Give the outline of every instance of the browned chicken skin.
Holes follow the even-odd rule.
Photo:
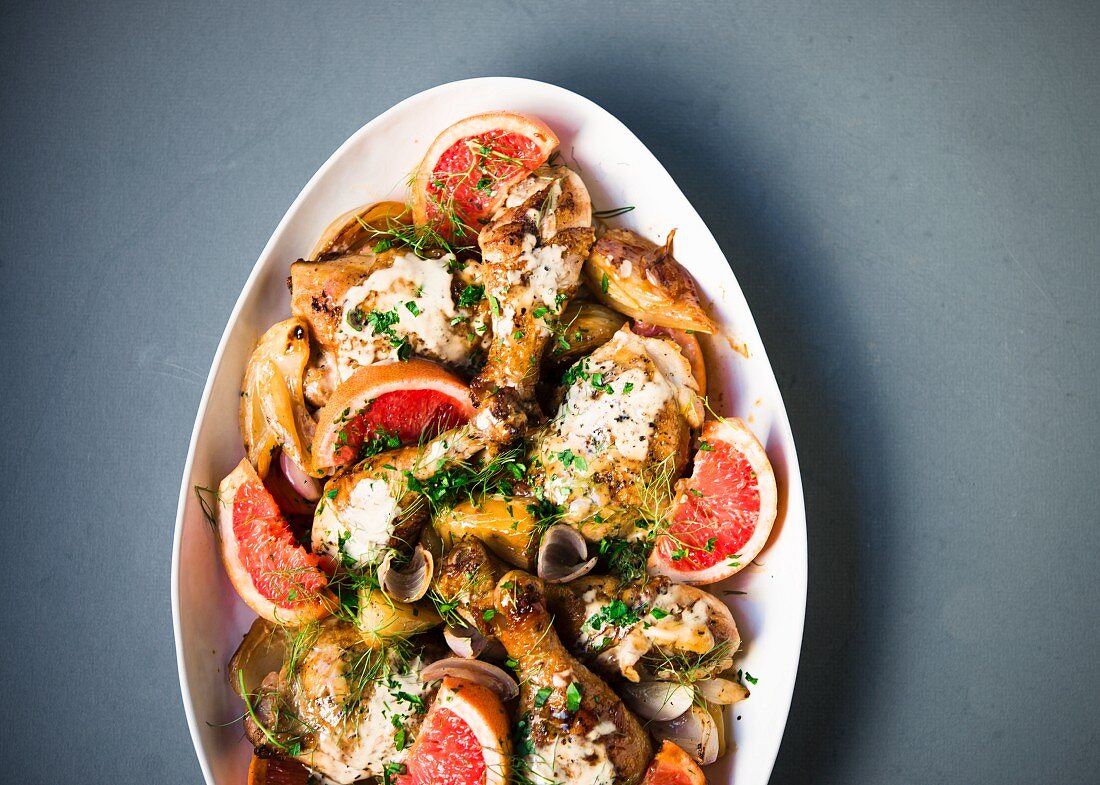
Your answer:
[[[479,242],[483,258],[480,269],[486,295],[490,302],[493,340],[484,369],[472,384],[472,394],[481,411],[475,422],[491,442],[506,443],[521,435],[538,411],[533,397],[542,356],[566,302],[578,288],[582,263],[594,241],[589,194],[579,176],[564,167],[539,170],[513,187],[503,207],[480,233]]]
[[[441,469],[468,459],[482,448],[482,442],[465,426],[439,435],[422,446],[405,446],[370,457],[330,479],[314,518],[312,540],[314,552],[327,555],[337,562],[361,567],[379,562],[387,548],[410,548],[430,512],[422,495],[411,489],[411,481],[425,481]]]
[[[294,659],[288,656],[281,669],[267,675],[258,691],[249,697],[257,721],[249,714],[245,723],[246,733],[255,746],[281,756],[292,757],[327,777],[328,781],[344,785],[372,776],[382,776],[385,764],[403,760],[408,751],[403,741],[399,743],[394,728],[404,728],[406,736],[414,737],[422,721],[423,706],[429,702],[434,688],[419,681],[418,672],[431,655],[369,648],[357,630],[346,623],[331,620],[299,632]]]
[[[625,326],[588,357],[579,361],[566,375],[567,389],[555,415],[531,438],[532,483],[541,486],[548,500],[562,507],[562,521],[579,529],[592,542],[606,536],[630,537],[639,518],[650,521],[662,519],[673,497],[673,485],[687,461],[691,430],[702,422],[702,408],[689,364],[673,341],[637,335]]]
[[[595,670],[609,679],[694,681],[715,676],[728,669],[740,645],[739,632],[727,607],[711,594],[695,586],[672,584],[666,577],[655,577],[624,585],[614,577],[586,576],[567,584],[548,588],[548,602],[555,615],[555,624],[568,648]]]
[[[520,683],[521,736],[530,735],[517,746],[523,763],[532,780],[583,783],[587,785],[631,785],[640,781],[653,752],[650,738],[638,720],[606,684],[565,650],[553,627],[542,581],[518,570],[506,573],[497,584],[494,594],[496,615],[492,618],[499,639],[515,663]]]

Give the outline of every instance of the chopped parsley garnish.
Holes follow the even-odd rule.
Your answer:
[[[588,467],[585,459],[581,456],[576,455],[571,450],[567,449],[556,454],[556,457],[566,469],[567,468],[574,466],[581,471],[586,471]]]
[[[609,625],[619,627],[631,625],[640,621],[639,616],[623,600],[615,599],[606,605],[588,619],[586,625],[594,631],[598,631]]]
[[[544,687],[539,689],[534,698],[534,705],[536,708],[540,708],[544,706],[552,693],[552,689],[548,687]]]
[[[582,694],[577,682],[571,682],[566,691],[566,709],[571,712],[576,712],[580,707],[582,699]]]
[[[609,290],[609,278],[607,273],[603,273],[600,286],[602,293],[607,294]]]
[[[699,451],[704,452],[709,452],[714,451],[714,447],[706,441],[700,441],[699,447]]]
[[[460,294],[458,305],[463,308],[471,308],[476,306],[484,297],[484,286],[478,285],[467,285]]]

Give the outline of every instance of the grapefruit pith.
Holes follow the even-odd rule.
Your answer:
[[[315,471],[344,465],[357,459],[365,448],[384,449],[399,446],[388,442],[392,438],[403,444],[414,443],[463,424],[475,413],[467,386],[457,377],[431,361],[411,358],[407,362],[382,364],[361,367],[339,386],[319,414],[312,447],[312,458]]]
[[[468,117],[448,127],[432,143],[419,166],[413,186],[413,216],[416,224],[430,226],[449,240],[476,234],[495,210],[504,200],[510,187],[547,161],[558,145],[558,138],[550,128],[538,118],[507,112],[492,112]]]
[[[509,720],[500,699],[490,690],[479,684],[446,676],[406,761],[404,774],[397,780],[398,785],[505,785],[510,774]]]
[[[218,496],[218,528],[222,560],[231,582],[243,601],[261,617],[286,626],[297,626],[328,615],[336,600],[327,589],[328,577],[319,567],[319,558],[298,544],[287,521],[248,460],[244,459],[220,484]]]
[[[658,537],[649,560],[649,573],[667,576],[679,583],[708,584],[722,580],[736,573],[753,560],[766,543],[777,513],[778,494],[773,470],[763,447],[744,421],[736,417],[704,422],[691,477],[677,483],[677,494],[668,531]]]

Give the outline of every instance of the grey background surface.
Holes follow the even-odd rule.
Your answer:
[[[183,719],[171,635],[168,565],[178,484],[202,385],[224,323],[255,258],[291,200],[338,144],[375,114],[423,88],[464,76],[503,74],[535,77],[582,92],[622,118],[664,162],[719,237],[756,316],[790,410],[804,472],[810,525],[810,598],[799,683],[773,783],[1096,782],[1100,768],[1098,389],[1100,382],[1100,3],[769,1],[731,4],[585,3],[418,5],[411,3],[37,3],[4,7],[0,19],[0,309],[8,336],[0,345],[0,433],[6,568],[0,581],[3,782],[183,783],[201,778]]]

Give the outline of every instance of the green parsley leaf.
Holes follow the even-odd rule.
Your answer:
[[[552,689],[548,687],[544,687],[539,689],[535,696],[534,705],[537,709],[543,707],[552,693]]]
[[[576,712],[580,707],[582,699],[582,694],[577,682],[571,682],[566,691],[566,709],[571,712]]]

